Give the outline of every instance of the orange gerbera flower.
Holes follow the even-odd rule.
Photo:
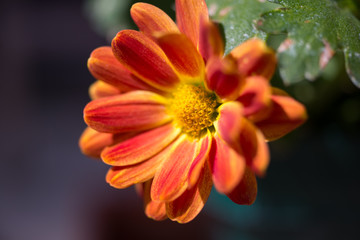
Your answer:
[[[146,215],[159,221],[167,217],[182,223],[190,222],[202,209],[210,193],[213,182],[218,192],[225,194],[234,202],[240,204],[251,204],[256,200],[257,186],[255,175],[263,175],[269,163],[269,153],[266,141],[277,139],[301,125],[307,118],[304,106],[290,97],[284,92],[269,85],[269,81],[274,72],[276,61],[274,52],[266,46],[263,41],[255,38],[247,41],[234,49],[224,57],[224,45],[217,27],[209,18],[207,7],[204,0],[176,0],[177,25],[162,11],[154,6],[144,3],[134,4],[131,9],[131,16],[141,31],[127,30],[120,31],[112,41],[112,47],[101,47],[93,51],[88,62],[89,70],[98,81],[90,87],[90,94],[93,99],[84,109],[84,119],[88,126],[80,139],[80,146],[85,155],[100,157],[106,163],[112,166],[106,177],[107,183],[116,188],[125,188],[135,184],[144,197]]]

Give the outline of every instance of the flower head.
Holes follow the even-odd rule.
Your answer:
[[[112,165],[106,177],[107,183],[116,188],[125,188],[135,184],[139,192],[144,197],[146,215],[159,221],[167,217],[182,223],[191,221],[202,209],[210,193],[213,183],[218,192],[225,194],[234,202],[240,204],[252,204],[255,200],[257,192],[256,175],[263,176],[269,163],[269,153],[266,141],[278,139],[300,125],[307,119],[305,107],[281,90],[270,87],[269,80],[274,72],[276,61],[274,52],[261,40],[253,38],[240,45],[224,57],[224,45],[216,24],[209,20],[207,8],[204,0],[194,1],[176,0],[177,25],[162,11],[154,6],[144,3],[133,4],[131,14],[140,31],[128,30],[120,31],[112,41],[112,47],[100,47],[93,51],[88,62],[89,70],[97,80],[90,88],[90,94],[93,99],[84,109],[84,119],[88,126],[80,139],[80,146],[84,154],[94,157],[100,157],[107,164]]]

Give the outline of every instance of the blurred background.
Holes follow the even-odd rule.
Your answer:
[[[273,78],[273,83],[289,92],[308,107],[309,119],[307,123],[281,140],[270,143],[272,161],[265,178],[259,180],[258,198],[253,206],[239,206],[213,191],[204,209],[196,219],[189,224],[181,225],[170,221],[156,222],[147,218],[143,213],[142,202],[133,189],[117,190],[105,184],[105,175],[108,167],[101,162],[83,156],[78,149],[78,139],[85,126],[82,117],[82,109],[89,100],[87,88],[94,80],[86,68],[87,59],[93,49],[103,45],[109,45],[111,38],[121,29],[135,27],[130,19],[129,9],[134,0],[93,0],[89,1],[61,0],[41,1],[12,0],[0,2],[0,73],[2,77],[0,88],[0,136],[1,140],[0,185],[0,240],[104,240],[127,239],[217,239],[225,240],[282,239],[358,239],[359,234],[360,194],[359,158],[360,140],[360,90],[354,87],[345,73],[342,54],[337,54],[324,71],[323,77],[314,82],[304,81],[289,87],[282,84],[278,74]],[[160,7],[174,17],[173,1],[145,1]]]

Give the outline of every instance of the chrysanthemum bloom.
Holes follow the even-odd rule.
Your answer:
[[[80,140],[80,146],[85,155],[100,157],[107,164],[112,165],[106,177],[107,182],[113,187],[122,189],[137,184],[137,188],[144,198],[146,215],[154,219],[161,220],[167,218],[183,223],[191,221],[202,209],[210,193],[213,184],[218,192],[225,194],[234,202],[240,204],[252,204],[255,200],[257,192],[256,175],[263,176],[269,162],[269,153],[266,141],[274,140],[288,133],[303,123],[307,119],[305,107],[281,90],[270,87],[269,81],[274,72],[276,61],[274,52],[258,39],[251,39],[232,50],[228,55],[224,56],[224,45],[217,26],[209,20],[207,7],[204,0],[176,0],[177,25],[162,11],[154,6],[143,3],[134,4],[131,9],[131,15],[140,31],[128,30],[120,31],[112,41],[112,47],[101,47],[93,51],[88,62],[89,70],[98,81],[90,87],[90,94],[93,99],[84,109],[84,119],[88,126]]]

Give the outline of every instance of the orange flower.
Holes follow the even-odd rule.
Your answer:
[[[224,45],[217,27],[209,18],[205,1],[176,0],[177,25],[162,11],[154,6],[144,3],[134,4],[131,9],[131,16],[141,31],[127,30],[120,31],[112,41],[112,47],[101,47],[93,51],[88,62],[89,70],[95,78],[101,80],[91,86],[90,94],[93,99],[84,109],[84,119],[88,126],[80,139],[80,146],[84,154],[94,157],[100,157],[107,164],[112,165],[106,177],[106,181],[115,188],[125,188],[137,183],[137,188],[144,197],[146,215],[157,220],[168,218],[183,223],[191,221],[202,209],[210,193],[213,182],[218,192],[225,194],[234,202],[240,204],[251,204],[256,200],[257,186],[255,175],[263,176],[269,163],[269,153],[266,141],[278,139],[300,125],[307,119],[305,107],[280,90],[271,87],[269,81],[274,72],[276,61],[274,52],[266,46],[263,41],[255,38],[247,41],[234,49],[224,57]]]

